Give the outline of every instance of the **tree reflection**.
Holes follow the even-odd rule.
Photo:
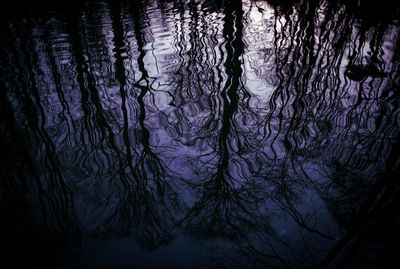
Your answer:
[[[11,233],[6,242],[27,240],[42,245],[44,254],[55,241],[60,247],[60,256],[78,252],[75,241],[84,243],[88,235],[96,241],[130,237],[144,249],[152,250],[172,244],[175,237],[188,237],[213,251],[206,256],[207,265],[222,268],[282,268],[343,267],[357,263],[362,252],[368,252],[363,242],[375,243],[370,233],[388,225],[396,214],[395,205],[398,201],[399,111],[398,77],[399,73],[399,30],[396,6],[379,7],[372,17],[368,10],[369,0],[350,3],[339,1],[157,1],[87,3],[74,9],[39,15],[34,13],[2,25],[1,80],[3,89],[0,94],[2,149],[1,153],[2,198],[7,205],[2,210],[7,217],[3,224]],[[30,227],[35,235],[29,235],[26,227]],[[29,256],[42,255],[40,250]],[[12,229],[12,223],[22,224]]]
[[[122,161],[122,166],[119,174],[122,185],[120,190],[123,194],[122,199],[115,213],[108,220],[123,231],[133,232],[134,236],[143,247],[153,249],[169,242],[173,237],[172,230],[177,212],[171,212],[177,205],[176,195],[169,182],[172,178],[167,178],[167,168],[151,147],[149,130],[145,127],[146,111],[144,100],[146,94],[150,93],[148,73],[143,60],[146,54],[144,50],[145,40],[142,32],[143,26],[141,11],[141,6],[135,6],[132,14],[136,41],[139,53],[137,62],[141,76],[134,84],[140,91],[137,97],[138,109],[138,124],[140,128],[140,137],[139,142],[141,151],[133,161],[132,152],[138,152],[132,147],[128,132],[128,121],[127,110],[125,106],[128,98],[126,91],[128,84],[124,63],[121,52],[125,42],[123,25],[120,19],[122,9],[118,4],[112,8],[113,14],[114,39],[116,51],[116,76],[120,86],[120,92],[124,122],[123,139],[126,149],[126,159]]]
[[[239,98],[237,93],[240,89],[242,72],[240,58],[243,52],[244,46],[242,39],[242,18],[243,14],[241,2],[232,2],[223,10],[224,14],[224,22],[223,35],[226,41],[225,48],[227,61],[225,61],[224,66],[227,79],[221,91],[222,107],[221,127],[215,145],[214,152],[215,156],[211,157],[215,172],[210,174],[210,178],[200,183],[196,184],[196,191],[200,189],[200,198],[191,209],[185,218],[185,229],[191,234],[204,239],[218,237],[234,240],[240,240],[248,228],[251,224],[251,215],[248,207],[250,202],[245,197],[249,195],[248,191],[242,188],[243,183],[238,180],[232,172],[230,161],[232,160],[231,153],[230,139],[233,118],[237,110]]]

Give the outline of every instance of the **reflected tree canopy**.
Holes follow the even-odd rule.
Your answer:
[[[400,107],[399,70],[400,66],[399,9],[393,2],[300,0],[282,1],[187,0],[113,1],[101,0],[75,3],[68,7],[38,4],[35,8],[11,6],[1,21],[0,122],[0,182],[2,251],[10,263],[28,268],[36,266],[55,268],[108,268],[106,264],[84,263],[92,255],[113,262],[120,268],[142,267],[207,268],[382,268],[396,261],[399,217],[400,133]],[[123,264],[110,254],[101,254],[100,245],[117,244],[126,239],[132,244],[126,255],[136,257],[134,263]],[[141,266],[141,255],[147,255],[161,264]],[[183,264],[182,250],[191,252]]]

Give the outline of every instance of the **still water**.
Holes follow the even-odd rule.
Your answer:
[[[16,5],[1,19],[0,38],[0,107],[1,243],[6,262],[26,268],[144,268],[378,268],[391,260],[398,251],[400,216],[395,204],[399,201],[400,101],[400,37],[399,9],[384,2],[378,6],[362,1],[357,2],[304,0],[278,1],[222,1],[192,0],[104,1],[75,2],[59,7],[48,5],[25,8]]]

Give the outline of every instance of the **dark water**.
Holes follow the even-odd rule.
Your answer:
[[[62,6],[47,4],[27,7],[17,4],[2,11],[0,39],[1,55],[0,126],[1,138],[0,181],[2,263],[27,268],[192,268],[397,268],[389,262],[398,263],[400,215],[396,206],[399,201],[400,149],[400,39],[399,8],[388,3],[328,1],[262,1],[153,0],[149,1],[95,1],[66,3]]]

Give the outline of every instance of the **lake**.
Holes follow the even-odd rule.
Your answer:
[[[4,268],[134,268],[143,269],[176,268],[393,268],[393,262],[399,265],[400,215],[397,205],[400,201],[400,6],[387,1],[300,0],[277,1],[273,0],[197,0],[101,1],[87,0],[62,3],[7,1],[0,20],[0,185],[1,239]]]

